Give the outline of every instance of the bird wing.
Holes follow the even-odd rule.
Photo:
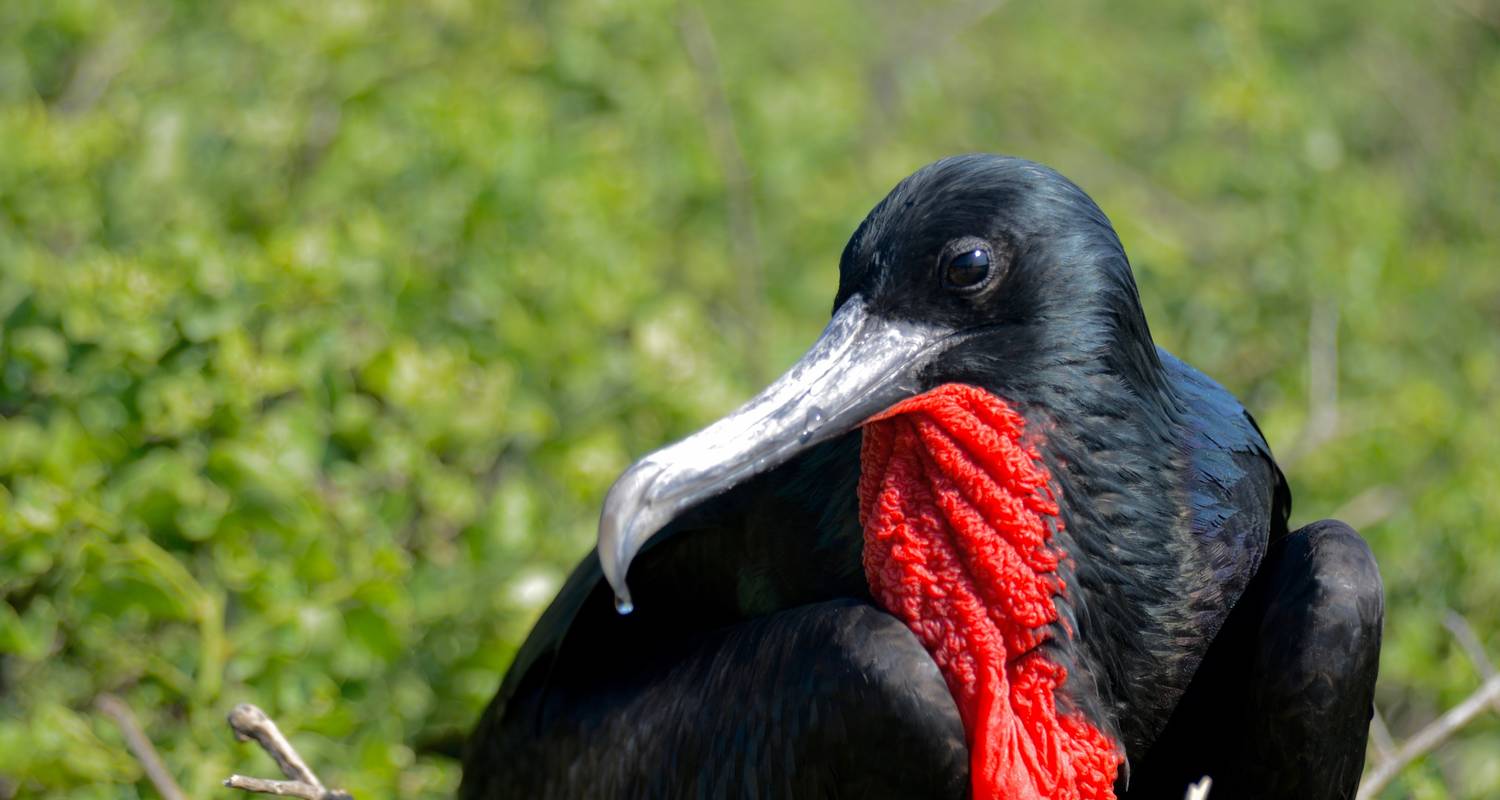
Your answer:
[[[1356,532],[1340,522],[1325,519],[1272,542],[1262,567],[1219,634],[1167,728],[1136,773],[1128,798],[1180,797],[1187,783],[1211,774],[1215,799],[1279,797],[1325,800],[1354,797],[1363,764],[1379,657],[1383,604],[1381,581],[1372,553]]]
[[[1259,568],[1269,543],[1286,535],[1291,500],[1288,485],[1253,417],[1234,396],[1210,378],[1159,348],[1164,369],[1178,400],[1183,433],[1182,447],[1190,469],[1187,482],[1189,527],[1211,571],[1210,585],[1231,607]],[[1220,620],[1204,630],[1212,633],[1218,630]]]

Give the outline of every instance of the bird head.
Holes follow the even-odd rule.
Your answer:
[[[630,562],[661,529],[688,509],[850,431],[898,403],[945,383],[975,384],[1018,405],[1063,409],[1081,377],[1096,374],[1147,397],[1160,369],[1123,249],[1105,215],[1083,191],[1052,169],[1021,159],[989,155],[964,155],[937,161],[902,181],[868,214],[843,251],[833,318],[815,343],[792,367],[744,405],[699,432],[641,458],[618,478],[606,497],[599,528],[598,551],[603,571],[624,611],[633,607],[626,579]]]

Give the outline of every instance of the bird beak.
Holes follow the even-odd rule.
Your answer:
[[[948,331],[934,326],[885,319],[872,315],[857,294],[843,304],[814,345],[792,367],[752,399],[722,419],[683,440],[653,452],[633,464],[617,479],[606,496],[600,521],[597,550],[603,571],[615,592],[617,609],[626,614],[632,607],[625,578],[631,561],[659,531],[690,507],[784,463],[812,447],[854,429],[875,414],[920,391],[919,375],[936,354]]]

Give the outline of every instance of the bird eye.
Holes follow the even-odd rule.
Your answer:
[[[989,250],[984,248],[975,248],[959,251],[949,257],[944,269],[944,279],[947,286],[957,289],[971,289],[982,285],[991,272],[992,259]]]

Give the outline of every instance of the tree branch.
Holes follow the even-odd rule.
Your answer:
[[[224,781],[224,786],[249,792],[299,798],[303,800],[331,800],[336,797],[348,797],[313,785],[299,781],[264,779],[255,778],[234,774]]]
[[[1400,745],[1393,756],[1377,765],[1366,778],[1357,795],[1356,800],[1368,800],[1379,794],[1390,782],[1413,762],[1432,751],[1493,704],[1500,701],[1500,674],[1488,680],[1466,699],[1423,728]]]
[[[1338,377],[1339,363],[1338,338],[1339,306],[1335,300],[1322,299],[1315,302],[1309,316],[1308,331],[1308,416],[1298,437],[1278,460],[1284,469],[1336,437],[1340,426],[1339,387]]]
[[[284,736],[271,718],[254,704],[242,704],[235,707],[228,716],[228,723],[239,741],[255,740],[276,762],[287,780],[258,779],[236,774],[223,781],[226,787],[252,792],[301,798],[305,800],[353,800],[352,796],[342,790],[327,789]]]
[[[119,728],[129,750],[141,765],[148,778],[164,800],[188,800],[185,795],[163,763],[157,751],[144,732],[130,707],[116,695],[104,694],[96,697],[95,706],[100,712],[112,718]]]
[[[1370,730],[1370,741],[1374,746],[1378,759],[1383,762],[1394,756],[1396,750],[1396,746],[1386,723],[1378,707],[1373,707]]]
[[[764,322],[763,303],[763,266],[751,171],[740,140],[713,31],[705,14],[695,2],[688,0],[680,4],[676,22],[683,45],[699,86],[710,143],[725,183],[728,233],[739,266],[738,277],[744,335],[751,354],[753,378],[764,380],[765,362],[760,329]]]
[[[1407,501],[1403,492],[1389,485],[1375,485],[1360,492],[1333,512],[1330,516],[1343,521],[1357,530],[1362,530],[1368,527],[1384,522],[1405,508]]]
[[[1497,671],[1485,652],[1477,635],[1464,617],[1450,609],[1445,613],[1444,624],[1454,636],[1484,680],[1490,680],[1495,678]],[[1493,707],[1496,712],[1500,714],[1500,697],[1496,697]]]

